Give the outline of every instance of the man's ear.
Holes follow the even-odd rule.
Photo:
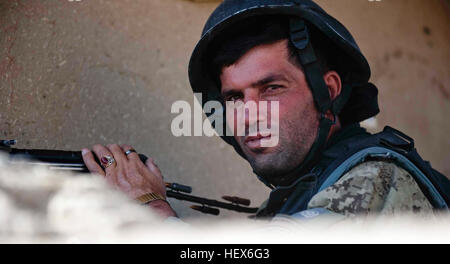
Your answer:
[[[326,85],[327,85],[329,92],[330,98],[332,101],[341,93],[342,85],[341,79],[339,75],[336,71],[328,71],[328,72],[324,74],[324,80]]]

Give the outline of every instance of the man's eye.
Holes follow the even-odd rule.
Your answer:
[[[282,87],[283,86],[277,85],[271,85],[269,86],[264,90],[270,92],[278,89]]]
[[[236,101],[242,98],[241,97],[240,95],[231,95],[227,97],[226,100],[227,101]]]

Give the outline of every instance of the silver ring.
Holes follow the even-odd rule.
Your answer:
[[[124,153],[127,155],[127,156],[132,153],[137,153],[136,150],[132,149],[129,150]]]

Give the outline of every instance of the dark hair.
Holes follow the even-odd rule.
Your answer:
[[[264,16],[257,16],[249,18],[242,22],[225,30],[211,45],[208,52],[208,57],[211,58],[209,71],[219,88],[220,86],[220,76],[222,69],[235,63],[246,53],[251,49],[257,46],[267,44],[271,44],[284,39],[289,39],[289,17],[274,15],[268,15]],[[332,58],[328,39],[312,26],[309,26],[310,37],[323,72],[324,73],[330,70],[339,70],[334,65]],[[290,61],[301,69],[301,65],[297,55],[297,51],[290,41],[288,41],[288,52]]]

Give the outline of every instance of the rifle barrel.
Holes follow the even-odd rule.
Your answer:
[[[166,192],[167,197],[175,198],[180,200],[184,200],[188,201],[205,205],[213,206],[221,208],[235,211],[245,213],[255,213],[259,209],[257,208],[245,207],[234,204],[226,203],[214,200],[204,198],[185,194],[168,190]]]

